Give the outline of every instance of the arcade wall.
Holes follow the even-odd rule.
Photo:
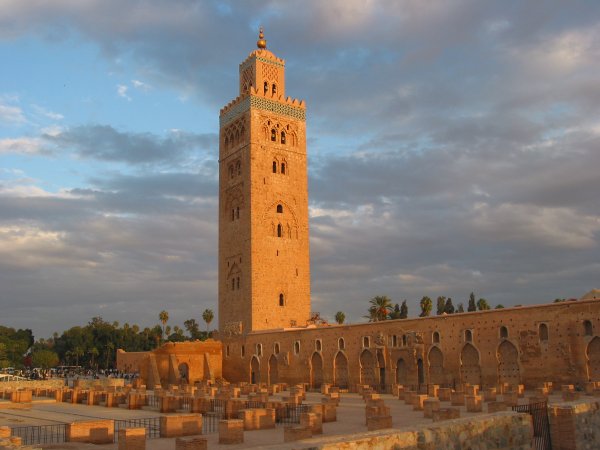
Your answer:
[[[223,343],[223,377],[229,381],[265,382],[310,383],[315,387],[324,382],[352,389],[356,384],[389,385],[397,383],[407,385],[430,384],[451,385],[466,383],[493,386],[504,382],[534,387],[545,381],[552,381],[558,384],[581,383],[590,380],[600,380],[600,300],[584,300],[412,319],[395,320],[351,325],[334,325],[255,332],[244,336],[219,336]]]

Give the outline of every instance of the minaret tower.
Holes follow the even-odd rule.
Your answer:
[[[310,283],[308,205],[305,112],[305,103],[285,96],[285,61],[268,51],[261,27],[257,48],[239,65],[239,96],[220,111],[219,188],[219,328],[222,333],[237,335],[259,330],[305,326],[310,314]]]

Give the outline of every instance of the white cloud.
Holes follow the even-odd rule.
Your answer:
[[[21,108],[17,106],[0,103],[0,122],[8,124],[22,124],[26,122],[26,119]]]
[[[140,90],[145,91],[149,91],[151,88],[152,87],[148,84],[144,82],[137,80],[133,79],[135,80],[131,80],[133,87]]]
[[[125,85],[117,85],[117,94],[121,97],[126,99],[129,101],[131,101],[131,97],[127,95],[128,87]]]
[[[33,111],[37,114],[53,120],[61,120],[65,117],[62,114],[55,112],[49,110],[45,108],[35,104],[30,105],[32,106]]]
[[[35,138],[22,137],[20,138],[10,138],[0,139],[0,154],[4,153],[23,154],[39,154],[45,152],[41,139]]]

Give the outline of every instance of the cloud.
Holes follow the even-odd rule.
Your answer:
[[[197,134],[178,131],[171,131],[164,137],[149,133],[135,133],[118,130],[108,125],[83,125],[68,128],[56,133],[43,135],[43,139],[58,148],[71,151],[83,158],[92,158],[107,161],[120,161],[132,164],[145,163],[162,163],[176,164],[193,152],[198,156],[216,149],[217,141],[216,134]]]
[[[118,96],[130,101],[132,100],[130,96],[127,94],[128,88],[126,85],[117,85],[117,92]]]
[[[48,110],[45,108],[35,104],[34,104],[32,105],[31,105],[34,112],[39,115],[43,116],[52,120],[59,121],[65,118],[62,114]]]
[[[131,80],[131,82],[134,88],[139,89],[137,90],[147,91],[151,90],[152,87],[148,84],[138,80],[133,79],[135,80]]]
[[[26,123],[26,119],[23,112],[21,108],[17,106],[1,103],[0,104],[0,123],[4,123],[10,125],[18,125]]]
[[[39,154],[48,153],[47,149],[44,146],[43,141],[39,138],[32,138],[22,137],[20,138],[8,138],[0,139],[0,154],[4,153],[23,154]]]

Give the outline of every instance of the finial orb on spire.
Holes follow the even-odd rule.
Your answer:
[[[266,41],[264,38],[264,36],[263,27],[260,27],[259,32],[259,38],[257,42],[257,47],[260,49],[266,49]]]

